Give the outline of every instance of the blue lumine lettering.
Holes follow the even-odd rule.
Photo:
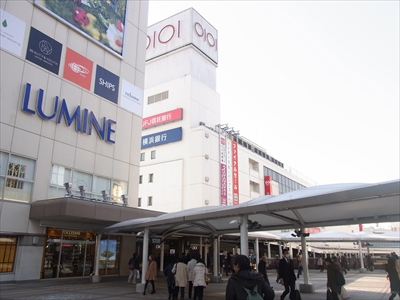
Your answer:
[[[56,117],[57,124],[61,123],[61,119],[63,119],[68,127],[75,121],[75,130],[86,134],[91,135],[93,126],[99,137],[109,143],[115,144],[115,141],[111,139],[111,134],[116,133],[113,127],[116,123],[116,121],[103,117],[101,124],[100,124],[92,111],[89,112],[86,108],[81,110],[81,106],[77,106],[75,110],[71,115],[65,99],[61,101],[60,109],[58,111],[59,103],[59,97],[56,96],[53,110],[51,115],[46,115],[43,110],[43,100],[44,90],[39,88],[36,104],[36,111],[29,108],[29,104],[31,88],[31,83],[26,83],[25,93],[22,105],[22,110],[31,114],[38,114],[43,120],[50,120]]]

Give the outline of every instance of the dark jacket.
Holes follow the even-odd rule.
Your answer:
[[[335,261],[327,265],[327,282],[328,288],[329,286],[331,290],[339,294],[341,293],[341,286],[337,285],[335,279],[335,274],[338,272],[342,273],[342,268],[339,262]]]
[[[282,258],[279,263],[279,278],[284,280],[285,283],[294,282],[296,281],[296,276],[294,272],[293,261],[290,259],[288,259],[288,263],[285,258]]]
[[[273,300],[275,297],[275,292],[270,286],[263,278],[261,274],[257,273],[252,273],[247,270],[242,270],[234,274],[229,278],[226,289],[226,300],[243,300],[247,298],[247,292],[242,288],[244,287],[251,290],[257,286],[258,286],[258,293],[262,296],[264,300]]]
[[[267,262],[262,260],[260,260],[258,266],[258,272],[261,273],[265,281],[269,284],[270,284],[267,274]]]
[[[172,269],[174,265],[174,263],[170,263],[167,267],[165,267],[163,271],[165,276],[166,276],[167,286],[170,287],[175,286],[175,275],[176,274],[172,273]]]

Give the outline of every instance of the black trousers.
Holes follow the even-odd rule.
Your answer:
[[[190,300],[192,296],[193,285],[193,281],[189,281],[189,289],[188,294]]]
[[[155,290],[154,280],[150,280],[150,282],[152,286],[152,291],[156,291]],[[146,280],[145,287],[144,286],[144,291],[145,293],[149,282],[149,280]]]
[[[295,281],[292,281],[288,282],[284,281],[284,285],[285,289],[280,298],[282,300],[286,297],[287,294],[289,294],[289,287],[290,289],[290,294],[289,298],[291,299],[295,299]]]
[[[192,300],[203,300],[203,298],[204,286],[197,286],[195,287],[194,288],[194,299]]]
[[[180,295],[181,293],[180,298],[183,299],[184,299],[184,295],[185,287],[182,287],[176,286],[174,290],[175,292],[174,297],[177,298],[179,293],[179,289],[180,291]]]

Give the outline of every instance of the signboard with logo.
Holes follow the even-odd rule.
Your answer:
[[[149,117],[143,118],[142,123],[142,129],[148,128],[167,123],[179,120],[182,120],[183,116],[183,110],[182,108],[178,108],[170,111],[165,112],[155,115]]]
[[[233,141],[232,142],[232,162],[233,182],[233,205],[238,205],[239,203],[239,183],[238,178],[239,174],[238,169],[238,155],[237,142]]]
[[[227,137],[226,140],[226,166],[227,172],[226,172],[227,192],[227,205],[232,207],[233,203],[233,192],[232,169],[232,141],[231,139]]]
[[[93,62],[85,57],[76,52],[69,48],[67,48],[65,61],[64,66],[64,72],[63,77],[88,90],[90,90],[92,77]]]
[[[114,53],[121,55],[123,51],[124,33],[126,14],[127,0],[110,0],[106,1],[102,0],[76,0],[72,1],[60,0],[35,0],[35,4],[61,21],[70,27],[85,35],[100,45]]]
[[[62,44],[51,38],[33,27],[31,28],[26,56],[26,59],[40,66],[53,73],[58,75],[60,64],[61,55],[62,49]]]
[[[120,105],[124,108],[139,116],[142,116],[143,110],[143,90],[137,87],[133,84],[123,79],[122,80],[121,92],[120,101]]]
[[[152,59],[161,55],[190,44],[192,44],[196,47],[213,61],[218,64],[218,31],[198,13],[192,8],[186,10],[158,23],[148,27],[147,35],[146,54],[146,60]]]
[[[273,180],[272,180],[271,176],[264,176],[265,196],[266,195],[279,195],[279,183]]]
[[[141,149],[143,149],[161,145],[182,140],[182,127],[172,129],[148,135],[142,137],[141,144]]]
[[[105,69],[98,65],[97,64],[95,82],[94,93],[118,105],[119,77],[111,72]]]
[[[22,21],[11,14],[7,12],[0,8],[1,17],[0,32],[0,47],[18,56],[21,56],[23,40],[24,39],[26,23]]]

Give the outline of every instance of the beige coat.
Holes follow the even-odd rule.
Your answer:
[[[175,286],[180,287],[184,287],[187,285],[188,279],[188,274],[187,265],[184,263],[180,262],[176,264],[175,264],[172,270],[172,273],[175,273]]]
[[[156,280],[157,276],[157,263],[155,261],[151,261],[148,266],[145,276],[145,280]]]

